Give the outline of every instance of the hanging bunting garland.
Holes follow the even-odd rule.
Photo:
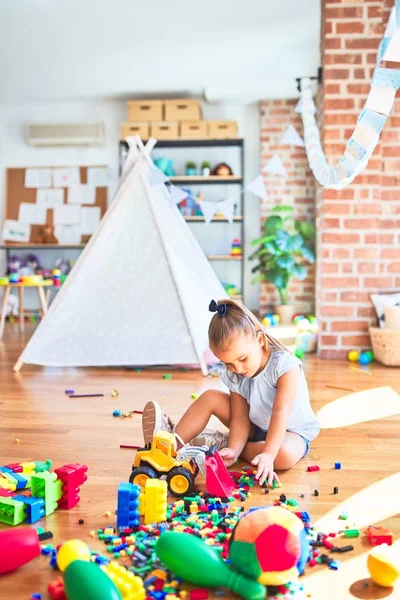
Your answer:
[[[317,181],[325,188],[339,190],[347,187],[367,165],[379,140],[380,134],[392,109],[396,92],[400,85],[400,70],[383,68],[376,65],[371,84],[371,89],[364,108],[361,113],[352,136],[347,143],[346,150],[336,166],[330,166],[327,161],[321,143],[319,130],[315,117],[316,109],[313,98],[311,78],[301,78],[301,112],[304,129],[304,141],[310,167]],[[391,47],[390,60],[400,62],[400,38],[396,41],[396,35],[400,34],[400,30],[396,28],[396,10],[394,7],[383,39],[378,50],[377,64],[383,59],[387,60],[388,52]],[[400,0],[396,0],[397,14],[400,18]],[[389,33],[393,35],[392,39],[388,37]]]

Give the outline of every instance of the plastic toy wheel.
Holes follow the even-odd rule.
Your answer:
[[[183,496],[191,492],[194,483],[194,479],[191,473],[186,469],[182,467],[175,467],[168,473],[167,480],[168,488],[171,494],[177,497]]]
[[[142,490],[146,489],[145,488],[147,479],[153,479],[158,478],[157,474],[152,468],[144,466],[140,466],[133,470],[129,479],[129,482],[133,484],[139,485]]]

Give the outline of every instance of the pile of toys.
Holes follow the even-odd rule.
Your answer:
[[[297,332],[295,340],[295,355],[301,359],[305,353],[316,352],[318,331],[319,329],[317,318],[311,314],[306,316],[302,314],[296,314],[293,318],[293,322],[296,326]]]
[[[44,462],[29,462],[8,464],[0,467],[0,522],[9,525],[14,526],[24,522],[33,523],[39,521],[42,517],[50,515],[58,508],[71,509],[79,503],[79,489],[87,479],[86,473],[87,466],[75,463],[62,466],[50,473],[52,463],[49,459]]]
[[[269,313],[268,312],[262,320],[263,325],[266,327],[274,327],[278,325],[279,325],[280,320],[280,316],[277,314]]]

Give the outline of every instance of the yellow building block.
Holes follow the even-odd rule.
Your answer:
[[[32,473],[35,469],[35,462],[26,462],[24,463],[20,463],[21,466],[23,470],[22,472],[32,474]]]
[[[118,589],[121,595],[124,600],[145,600],[145,592],[142,579],[131,572],[117,562],[112,560],[108,565],[102,567]]]
[[[139,496],[139,515],[142,516],[145,514],[145,494],[143,491]]]
[[[3,477],[0,477],[0,488],[8,490],[15,491],[16,489],[16,484],[11,483],[9,480]]]
[[[166,520],[167,506],[167,481],[156,479],[147,479],[145,490],[145,508],[144,519],[145,525],[162,522]]]

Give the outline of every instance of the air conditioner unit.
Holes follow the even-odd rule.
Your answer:
[[[49,147],[56,146],[103,146],[105,139],[105,130],[104,123],[59,124],[55,123],[31,123],[26,126],[26,140],[29,146],[45,146]]]

